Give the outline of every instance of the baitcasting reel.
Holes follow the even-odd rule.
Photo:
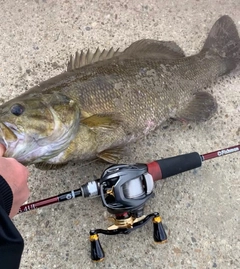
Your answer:
[[[150,173],[147,172],[147,167],[143,164],[128,165],[122,164],[124,165],[114,165],[105,170],[100,179],[98,184],[98,188],[103,204],[107,209],[108,212],[114,216],[110,219],[113,223],[107,230],[99,229],[90,230],[91,254],[92,261],[100,261],[104,259],[104,252],[100,243],[98,234],[101,233],[107,235],[127,234],[143,226],[152,218],[154,231],[153,233],[154,241],[158,243],[163,243],[167,241],[167,236],[164,230],[159,213],[155,212],[145,216],[143,211],[146,202],[153,196],[154,180]],[[84,187],[81,193],[90,193]],[[87,183],[86,187],[90,185]]]

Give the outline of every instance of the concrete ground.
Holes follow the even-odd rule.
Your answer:
[[[106,228],[109,224],[105,216],[105,211],[99,199],[88,199],[80,198],[19,215],[13,220],[25,239],[25,246],[20,269],[85,268],[194,268],[200,269],[215,268],[240,268],[240,226],[239,222],[240,184],[240,153],[235,153],[224,157],[204,162],[201,168],[170,178],[156,185],[155,197],[146,204],[145,213],[160,211],[168,236],[168,243],[164,245],[157,245],[153,243],[151,223],[129,235],[109,237],[101,235],[101,242],[106,254],[105,260],[101,263],[94,263],[89,259],[90,248],[88,234],[90,228]],[[198,52],[202,46],[209,30],[215,21],[222,15],[227,14],[232,17],[240,32],[240,0],[234,0],[173,0],[111,1],[105,0],[73,1],[36,0],[2,1],[0,3],[0,81],[1,101],[3,102],[18,95],[37,83],[65,71],[69,55],[77,50],[114,47],[123,49],[132,42],[141,38],[150,38],[176,41],[188,55]],[[175,122],[166,128],[163,126],[143,140],[130,146],[131,154],[121,161],[126,162],[145,162],[160,158],[196,151],[201,154],[240,143],[240,68],[217,82],[211,89],[219,104],[218,113],[206,123],[185,125]],[[84,166],[71,164],[59,171],[41,171],[30,166],[29,184],[31,191],[30,201],[34,201],[76,188],[88,181],[98,178],[106,165],[93,163]],[[4,269],[4,265],[0,264],[0,268]]]

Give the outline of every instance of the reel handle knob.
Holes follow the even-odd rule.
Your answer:
[[[167,240],[167,236],[162,223],[161,217],[158,215],[160,214],[156,214],[154,218],[153,219],[153,237],[155,242],[158,243],[165,243]]]
[[[91,230],[90,233],[91,250],[91,259],[96,262],[101,261],[104,259],[105,255],[103,249],[99,240],[99,237],[96,231],[95,230]]]

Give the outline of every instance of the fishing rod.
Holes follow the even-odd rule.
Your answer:
[[[167,240],[167,236],[163,226],[161,218],[157,211],[146,216],[143,211],[145,204],[153,195],[154,183],[159,180],[164,179],[201,166],[203,161],[209,160],[218,157],[240,151],[240,145],[236,145],[228,148],[222,149],[201,155],[195,152],[158,160],[145,164],[119,164],[108,167],[103,173],[99,179],[87,183],[83,185],[78,189],[59,194],[55,196],[23,205],[20,209],[19,213],[25,212],[52,204],[68,200],[79,197],[89,197],[100,196],[104,207],[106,207],[108,212],[114,216],[110,219],[114,224],[106,229],[108,230],[98,229],[90,230],[91,254],[92,261],[100,261],[104,259],[105,255],[100,243],[98,234],[101,233],[106,235],[127,234],[134,230],[143,226],[152,218],[153,224],[153,235],[155,243],[165,243]]]

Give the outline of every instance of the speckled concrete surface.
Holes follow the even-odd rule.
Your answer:
[[[203,163],[202,168],[173,177],[156,185],[155,198],[148,202],[145,212],[159,211],[167,228],[169,239],[166,245],[153,244],[151,223],[127,236],[117,236],[113,237],[101,236],[101,242],[106,254],[106,259],[101,263],[92,263],[89,257],[89,248],[88,234],[90,227],[105,228],[109,224],[104,217],[105,211],[99,199],[78,199],[44,208],[17,216],[14,221],[25,239],[25,247],[20,269],[81,268],[204,268],[240,268],[240,242],[239,207],[240,197],[239,178],[240,154],[236,153]],[[221,15],[228,14],[234,19],[240,32],[240,0],[187,0],[177,1],[149,0],[115,1],[99,0],[85,1],[23,0],[17,1],[0,1],[0,37],[0,88],[2,102],[23,92],[28,88],[43,80],[64,71],[69,55],[78,49],[119,47],[124,48],[133,41],[142,38],[153,38],[163,40],[174,40],[183,48],[187,55],[194,54],[201,48],[209,30],[213,24]],[[240,143],[240,68],[210,88],[219,103],[218,113],[208,122],[186,126],[175,122],[167,128],[160,128],[146,139],[130,146],[131,154],[125,158],[123,162],[144,162],[156,159],[194,151],[204,153]],[[86,182],[99,177],[105,166],[93,163],[83,166],[70,164],[62,170],[54,171],[40,171],[31,166],[29,184],[32,193],[29,201],[37,200],[76,188]]]

